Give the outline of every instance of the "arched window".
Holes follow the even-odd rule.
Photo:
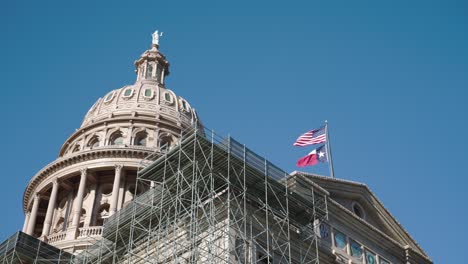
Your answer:
[[[147,142],[147,133],[145,132],[140,132],[136,134],[134,141],[134,145],[142,146],[146,146]]]
[[[72,151],[73,153],[79,151],[80,151],[80,144],[79,146],[78,144],[74,146]]]
[[[172,138],[169,136],[165,136],[160,138],[159,145],[160,151],[165,152],[169,150],[172,144]]]
[[[113,133],[109,140],[109,144],[112,145],[123,145],[124,142],[124,138],[121,132],[120,131]]]
[[[90,141],[89,139],[88,146],[91,149],[93,149],[99,146],[99,138],[96,136],[94,136]]]
[[[101,205],[98,211],[96,222],[96,226],[102,226],[104,222],[104,218],[105,219],[109,217],[109,210],[110,206],[108,203],[104,203],[106,204]]]

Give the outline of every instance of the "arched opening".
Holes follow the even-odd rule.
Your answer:
[[[172,137],[170,136],[164,136],[160,138],[159,143],[159,147],[161,152],[165,152],[169,150],[171,148],[172,144]]]
[[[74,146],[72,152],[72,153],[80,151],[80,144],[79,146],[78,144]]]
[[[109,144],[112,145],[123,145],[124,142],[124,138],[122,132],[118,131],[111,135],[111,137],[109,139]]]
[[[134,141],[134,145],[142,146],[146,146],[147,142],[147,133],[145,132],[140,132],[136,134]]]
[[[104,184],[103,186],[102,184],[101,190],[101,194],[105,196],[107,196],[111,194],[112,193],[113,185],[111,184]]]
[[[89,141],[87,146],[89,147],[87,148],[93,149],[99,146],[99,138],[96,136],[95,136],[90,140]]]
[[[109,212],[110,206],[108,203],[104,203],[106,204],[101,205],[98,211],[96,222],[96,226],[102,226],[104,223],[104,219],[108,218],[109,216]]]

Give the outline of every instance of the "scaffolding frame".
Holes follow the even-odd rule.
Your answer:
[[[317,224],[328,218],[326,195],[312,186],[308,194],[292,192],[287,181],[288,174],[230,137],[223,138],[211,131],[200,128],[181,132],[180,142],[163,156],[155,154],[147,157],[138,173],[136,187],[138,195],[130,204],[108,219],[104,225],[103,238],[85,251],[78,255],[75,262],[80,263],[308,263],[319,264]]]
[[[58,249],[44,242],[26,234],[20,231],[18,231],[3,242],[0,246],[0,262],[5,264],[28,263],[26,264],[47,263],[63,264],[72,262],[73,255],[63,250]]]
[[[158,151],[143,160],[136,181],[136,196],[133,201],[105,221],[102,237],[78,255],[67,254],[64,259],[56,258],[58,249],[22,233],[17,233],[35,240],[37,244],[31,252],[37,252],[36,256],[45,256],[43,248],[56,252],[47,257],[36,257],[33,261],[5,262],[7,258],[14,259],[18,254],[8,250],[12,241],[7,240],[0,247],[0,258],[6,263],[176,263],[294,263],[319,264],[318,225],[328,218],[326,193],[312,185],[299,193],[293,191],[294,181],[288,181],[288,174],[230,137],[223,138],[206,129],[190,129],[181,133],[179,143],[163,155]]]

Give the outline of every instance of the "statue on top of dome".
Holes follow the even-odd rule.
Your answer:
[[[159,45],[159,36],[160,38],[163,34],[163,32],[159,33],[157,29],[152,35],[152,44],[157,45]]]

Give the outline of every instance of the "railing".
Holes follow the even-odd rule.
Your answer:
[[[63,232],[56,233],[48,236],[47,238],[47,242],[52,245],[53,244],[61,241],[65,239],[66,236],[66,232],[65,231],[61,231]]]
[[[87,227],[79,228],[79,233],[78,238],[89,237],[101,236],[102,235],[103,227],[101,226],[95,226],[91,227]]]

